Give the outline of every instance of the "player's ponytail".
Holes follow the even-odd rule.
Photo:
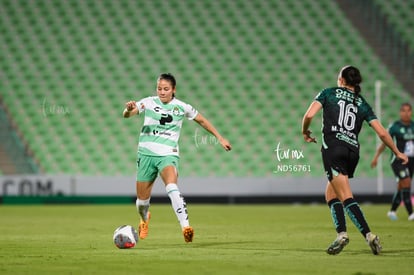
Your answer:
[[[354,97],[353,104],[356,105],[356,101],[361,92],[361,89],[360,84],[362,81],[362,77],[359,70],[356,67],[352,66],[346,66],[341,70],[340,75],[343,79],[344,78],[346,84],[352,86],[354,89]]]
[[[356,84],[354,87],[354,96],[353,103],[356,107],[356,101],[361,91],[361,88],[359,84]]]

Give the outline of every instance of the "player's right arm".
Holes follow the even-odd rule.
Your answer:
[[[311,104],[305,114],[302,120],[302,133],[305,141],[308,142],[312,142],[316,143],[316,138],[312,137],[311,134],[312,133],[309,129],[311,123],[314,116],[321,110],[323,106],[322,106],[321,102],[314,100]]]
[[[125,104],[125,108],[123,112],[123,117],[126,118],[130,117],[134,115],[138,114],[138,111],[139,112],[135,101],[130,101],[126,103]]]

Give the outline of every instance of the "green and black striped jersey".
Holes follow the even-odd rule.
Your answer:
[[[346,146],[352,150],[359,152],[359,143],[358,136],[364,121],[369,123],[377,118],[371,107],[362,96],[358,96],[354,106],[354,94],[352,91],[342,87],[335,87],[322,90],[314,99],[323,105],[323,123],[322,127],[323,139],[323,145],[325,149],[329,148],[331,146],[342,145]]]

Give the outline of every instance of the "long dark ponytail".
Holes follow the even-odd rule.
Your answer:
[[[362,77],[359,70],[356,67],[348,65],[350,66],[346,66],[341,70],[340,75],[345,81],[346,85],[348,85],[354,87],[354,97],[353,104],[356,105],[356,101],[361,91],[360,83],[362,82]]]

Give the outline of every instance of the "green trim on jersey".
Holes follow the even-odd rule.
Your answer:
[[[414,144],[414,122],[412,121],[411,120],[409,125],[406,125],[399,120],[394,122],[388,127],[388,131],[397,147],[399,151],[403,152],[408,155],[406,156],[412,157],[413,151],[412,153],[413,149],[412,147]],[[391,162],[395,161],[395,156],[391,151]]]
[[[147,116],[155,120],[160,120],[161,116],[160,114],[152,110],[146,110],[146,116]],[[184,117],[176,115],[172,114],[172,115],[175,119],[175,120],[179,121],[184,119],[182,118]],[[181,112],[183,112],[182,110]]]
[[[142,127],[139,139],[138,152],[145,155],[156,156],[166,156],[170,155],[179,156],[179,149],[178,142],[184,118],[191,120],[197,116],[198,112],[192,106],[181,101],[175,98],[167,104],[163,104],[157,96],[151,96],[136,102],[138,113],[144,115],[144,124]]]
[[[156,156],[155,152],[152,151],[144,147],[140,147],[140,145],[138,149],[139,154],[151,156]]]
[[[144,125],[141,130],[141,133],[144,134],[154,133],[154,131],[159,131],[160,129],[159,125]],[[179,133],[181,129],[182,128],[177,125],[171,125],[168,130],[169,131],[175,132]]]
[[[338,87],[323,89],[314,99],[323,105],[323,126],[322,130],[323,134],[323,144],[326,149],[331,146],[342,145],[347,147],[352,150],[359,151],[359,145],[358,136],[364,121],[369,123],[377,118],[372,110],[371,106],[367,103],[363,97],[359,95],[354,105],[354,93],[346,88]]]
[[[169,138],[158,137],[157,136],[155,140],[154,137],[149,135],[141,135],[140,138],[140,142],[152,142],[157,141],[155,142],[162,143],[164,145],[170,146],[173,147],[177,145],[177,143],[168,139]]]

